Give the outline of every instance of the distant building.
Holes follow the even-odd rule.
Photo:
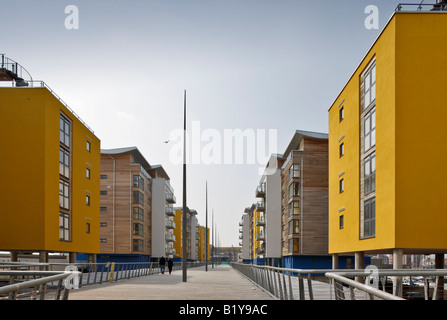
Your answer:
[[[174,191],[171,185],[169,176],[161,165],[151,166],[149,171],[153,179],[152,180],[152,256],[156,258],[171,256],[175,255],[176,253],[174,246],[174,238],[175,234],[174,230],[178,228],[174,220],[175,214],[174,204],[176,203],[176,198],[174,194]]]

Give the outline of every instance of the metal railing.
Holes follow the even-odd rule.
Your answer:
[[[0,68],[8,71],[20,79],[25,80],[26,83],[29,80],[33,81],[32,80],[32,78],[30,74],[25,68],[15,61],[5,56],[5,54],[0,54]],[[23,81],[19,81],[19,85],[24,83]]]
[[[395,10],[397,12],[439,12],[443,12],[447,11],[447,4],[439,3],[434,4],[430,4],[404,3],[399,3]]]
[[[46,288],[49,284],[55,289],[55,299],[68,299],[68,288],[63,287],[63,281],[55,283],[60,280],[63,280],[71,275],[76,275],[76,288],[80,288],[87,285],[95,284],[110,283],[137,277],[148,276],[161,273],[162,270],[158,262],[144,262],[122,263],[109,262],[105,263],[75,263],[71,264],[61,263],[0,263],[0,279],[10,282],[9,284],[0,288],[0,299],[12,299],[29,297],[34,300],[37,295],[41,300],[45,299]],[[192,268],[202,266],[205,262],[187,262],[187,268]],[[174,262],[173,267],[173,271],[182,269],[182,262]],[[27,289],[28,292],[18,294],[18,290]],[[48,269],[43,272],[34,270],[43,268]],[[44,278],[34,279],[39,276],[47,276]],[[167,264],[164,272],[168,271]],[[7,296],[1,297],[2,294]]]
[[[68,299],[69,291],[73,286],[68,284],[68,280],[75,282],[77,281],[76,277],[80,276],[80,272],[72,271],[57,272],[55,271],[23,271],[12,270],[8,271],[0,271],[0,277],[5,277],[9,279],[9,284],[4,286],[0,287],[0,300],[21,300],[25,299],[36,300],[42,300],[49,299],[48,291],[52,291],[55,300],[64,300]],[[55,290],[48,290],[52,287]]]
[[[347,299],[354,300],[371,300],[375,299],[386,300],[402,300],[409,295],[403,291],[402,280],[409,278],[422,278],[423,287],[418,287],[417,294],[422,292],[425,300],[434,299],[432,300],[442,299],[443,289],[439,284],[444,282],[439,280],[447,275],[447,270],[394,269],[382,269],[372,268],[363,270],[343,269],[304,269],[284,268],[237,263],[231,265],[237,270],[280,300],[317,300],[343,300]],[[387,284],[390,279],[394,280],[395,293],[391,293]],[[358,278],[358,282],[350,278]],[[374,279],[373,284],[370,283]]]
[[[391,300],[405,300],[401,297],[409,297],[408,291],[414,293],[419,293],[421,298],[425,300],[444,300],[444,277],[447,276],[447,270],[443,269],[376,269],[362,270],[340,271],[334,270],[325,274],[327,278],[331,279],[331,284],[334,286],[335,300],[342,300],[347,299],[348,295],[351,300],[356,299],[353,289],[358,289],[366,294],[366,298],[371,300],[376,297],[382,299]],[[412,279],[416,278],[421,279],[419,287],[410,285],[413,283]],[[394,288],[392,290],[393,294],[387,292],[387,282]],[[403,289],[403,280],[408,280],[407,289],[405,293]],[[355,281],[350,278],[358,277],[362,281]]]

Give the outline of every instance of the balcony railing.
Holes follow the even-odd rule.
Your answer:
[[[176,226],[175,222],[170,220],[166,220],[165,224],[166,228],[171,229],[175,229],[176,227]]]
[[[262,185],[257,186],[255,193],[255,196],[259,198],[265,196],[265,183],[260,184]]]
[[[165,237],[166,241],[168,242],[172,242],[176,241],[176,239],[175,235],[168,233],[167,233]]]
[[[265,211],[265,205],[264,201],[258,201],[256,204],[256,210],[259,211],[263,211],[261,212]]]
[[[259,226],[264,226],[265,224],[265,217],[263,216],[259,216],[261,217],[257,217],[256,220],[256,225]]]
[[[265,234],[262,230],[262,232],[258,232],[256,235],[256,240],[265,240]]]
[[[176,203],[176,199],[174,195],[168,192],[165,195],[166,201],[169,203]]]
[[[165,210],[166,215],[171,216],[175,216],[175,213],[174,208],[170,207],[166,207]]]

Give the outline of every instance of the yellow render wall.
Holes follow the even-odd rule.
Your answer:
[[[397,247],[410,248],[447,248],[447,201],[446,190],[447,172],[446,168],[447,152],[447,136],[445,126],[447,115],[447,103],[445,85],[447,81],[447,68],[444,62],[447,50],[447,14],[424,13],[426,14],[402,14],[397,21],[396,68],[397,80],[396,95],[396,148],[396,219]]]
[[[1,150],[8,150],[8,155],[1,156],[1,181],[0,181],[2,209],[1,215],[2,221],[0,228],[0,246],[4,250],[42,250],[66,252],[79,252],[92,253],[99,252],[99,195],[100,141],[78,120],[45,88],[0,88],[1,112],[0,123],[3,131],[9,134],[1,136]],[[72,121],[72,174],[71,178],[72,196],[72,242],[59,241],[59,130],[61,109]],[[92,194],[90,207],[85,206],[86,189]],[[91,177],[89,181],[86,177],[87,162],[91,165]],[[91,153],[86,151],[87,134],[91,140]],[[86,222],[90,222],[90,234],[86,234]]]
[[[394,201],[395,187],[394,183],[395,167],[395,157],[394,153],[395,139],[394,128],[395,118],[394,114],[395,102],[394,85],[395,53],[394,49],[395,21],[391,20],[387,27],[367,54],[332,106],[329,113],[329,253],[337,253],[390,248],[394,246],[395,227],[394,214]],[[376,58],[376,228],[376,237],[368,239],[360,239],[360,154],[363,152],[360,147],[360,75],[372,60]],[[344,107],[344,119],[339,123],[339,105]],[[339,145],[343,141],[345,153],[343,157],[339,158]],[[344,181],[344,192],[339,194],[339,181],[342,177]],[[339,228],[339,216],[344,214],[344,229]]]
[[[0,88],[0,127],[2,131],[0,138],[0,220],[0,250],[44,249],[44,203],[45,191],[44,184],[45,180],[44,133],[44,101],[41,90],[12,88]]]
[[[100,140],[90,131],[49,92],[45,90],[46,108],[45,133],[46,145],[45,151],[46,163],[46,190],[48,190],[46,198],[46,230],[45,235],[46,247],[55,250],[92,253],[99,253],[99,216],[100,165]],[[54,219],[54,215],[58,215],[58,193],[53,191],[59,189],[59,146],[60,114],[61,110],[72,122],[72,143],[71,147],[72,157],[71,168],[72,172],[71,181],[72,211],[71,242],[59,241],[59,219]],[[90,195],[90,206],[86,206],[86,195]],[[86,222],[90,222],[90,234],[86,232]],[[91,151],[87,152],[87,139],[91,144]],[[90,180],[86,176],[86,168],[90,168]]]

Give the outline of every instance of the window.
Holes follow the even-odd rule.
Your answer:
[[[375,153],[373,153],[364,159],[364,193],[367,194],[371,193],[371,192],[375,191]]]
[[[143,250],[143,240],[135,239],[133,241],[133,251],[135,251],[142,252]]]
[[[364,123],[364,151],[368,150],[375,145],[375,109],[374,107],[366,116],[365,114]]]
[[[344,191],[344,179],[340,179],[342,180],[339,180],[339,193],[345,192]]]
[[[367,199],[364,203],[364,237],[374,237],[375,235],[375,198]]]
[[[107,179],[107,175],[100,175],[100,179]]]
[[[67,178],[71,177],[70,176],[70,156],[68,151],[61,147],[60,148],[60,169],[59,167],[60,174]]]
[[[289,197],[299,196],[299,182],[292,182],[289,186]]]
[[[134,223],[133,226],[133,233],[134,235],[138,235],[142,236],[143,234],[143,224],[138,223]]]
[[[289,252],[299,252],[299,239],[297,238],[293,238],[289,239]]]
[[[339,110],[339,122],[341,122],[344,118],[344,107],[342,106]]]
[[[103,227],[107,227],[107,222],[100,222],[100,225],[98,226]]]
[[[107,190],[100,190],[100,195],[107,195]]]
[[[91,143],[88,141],[86,141],[86,149],[89,153],[91,150]]]
[[[67,181],[60,179],[59,182],[59,204],[60,208],[66,209],[69,210],[69,199],[70,201],[69,192],[69,184]]]
[[[136,187],[140,188],[140,189],[144,190],[144,180],[141,176],[137,175],[134,175],[133,178],[133,186]]]
[[[88,195],[86,195],[86,205],[89,206],[90,206],[90,196]]]
[[[100,211],[107,211],[107,207],[100,207]]]
[[[70,215],[67,213],[60,212],[59,215],[59,240],[65,241],[69,241],[70,239]]]
[[[299,164],[293,164],[290,166],[289,173],[289,178],[295,178],[300,176],[300,171]]]
[[[339,229],[343,229],[344,227],[344,215],[341,215],[339,218]]]
[[[68,119],[61,115],[60,118],[60,142],[62,143],[68,147],[70,147],[70,122]]]
[[[86,225],[86,233],[89,234],[90,234],[90,223],[87,222]]]
[[[143,220],[144,218],[144,211],[143,209],[138,207],[134,207],[133,210],[133,219],[139,220]]]
[[[289,222],[289,234],[298,234],[299,232],[299,220],[295,219],[294,219]]]
[[[344,143],[341,143],[339,146],[339,157],[342,157],[344,154]]]
[[[375,100],[376,90],[376,68],[375,61],[372,66],[368,69],[364,75],[363,83],[364,87],[364,109],[368,108]]]
[[[144,197],[143,193],[142,193],[138,191],[133,191],[133,203],[140,204],[140,205],[144,205]]]
[[[298,215],[299,213],[299,202],[297,201],[292,201],[289,205],[289,216],[294,215]]]
[[[86,178],[89,179],[90,179],[90,169],[88,168],[86,168]]]

